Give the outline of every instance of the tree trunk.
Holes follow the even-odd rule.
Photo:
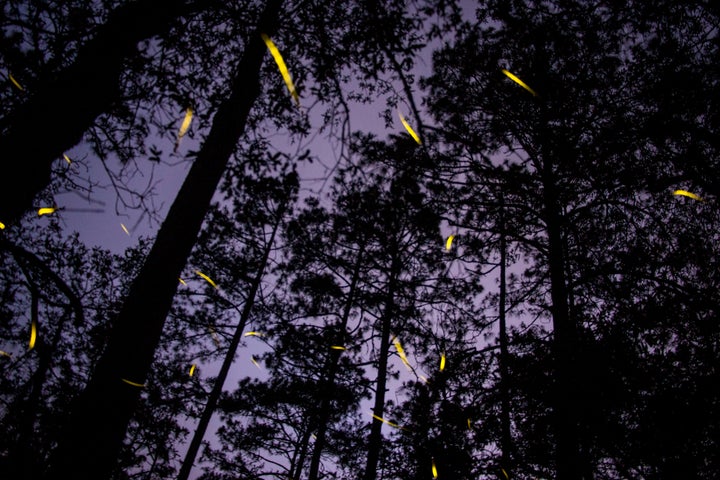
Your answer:
[[[323,395],[319,409],[318,422],[318,428],[314,445],[308,480],[317,480],[319,471],[320,460],[325,444],[328,423],[331,415],[331,407],[332,393],[334,390],[341,352],[337,350],[331,350],[330,355],[329,364],[325,370],[329,372],[320,388],[321,395]],[[362,263],[365,244],[361,244],[360,248],[354,269],[350,287],[338,331],[338,336],[342,333],[346,332],[349,318],[360,274],[360,268]]]
[[[499,314],[499,329],[500,357],[499,361],[500,379],[499,383],[501,404],[501,466],[507,473],[513,469],[512,460],[512,444],[510,414],[509,376],[508,369],[508,342],[506,322],[506,279],[507,247],[506,242],[504,200],[501,192],[500,201],[500,279],[499,302],[498,308]]]
[[[250,316],[258,289],[262,281],[278,228],[281,223],[286,206],[282,205],[276,223],[273,227],[271,236],[266,246],[257,274],[252,283],[239,321],[220,370],[195,431],[177,478],[177,480],[187,480],[193,466],[200,446],[223,389],[224,384],[235,356],[244,329]]]
[[[109,341],[84,392],[76,400],[64,435],[57,448],[48,479],[67,478],[99,480],[107,479],[118,458],[128,424],[135,410],[141,388],[125,382],[143,384],[148,374],[178,283],[178,278],[192,249],[215,190],[238,140],[244,131],[251,107],[260,93],[260,71],[266,48],[257,30],[250,39],[238,67],[230,96],[218,109],[210,132],[175,200],[140,272],[131,287],[127,298],[114,324]],[[269,0],[260,20],[260,30],[271,35],[276,31],[282,0]]]
[[[0,151],[7,160],[3,166],[3,182],[14,187],[0,189],[0,221],[7,225],[16,222],[27,209],[31,208],[34,196],[50,183],[52,161],[62,157],[63,153],[77,144],[99,115],[109,110],[120,94],[120,79],[126,59],[136,53],[138,42],[166,32],[175,18],[199,8],[202,2],[190,2],[186,0],[139,0],[119,7],[111,13],[106,23],[98,28],[98,33],[81,48],[74,63],[44,84],[22,105],[6,119],[8,131],[0,138]]]
[[[390,337],[391,323],[394,313],[394,305],[395,285],[398,275],[396,271],[398,259],[393,258],[390,275],[387,295],[382,320],[381,341],[378,364],[378,372],[376,382],[375,402],[373,412],[377,417],[383,417],[387,378],[387,371]],[[368,452],[365,472],[362,480],[375,480],[377,476],[377,471],[382,441],[382,422],[376,418],[373,418],[370,434],[368,438]]]
[[[550,272],[551,290],[551,309],[553,320],[553,336],[555,368],[555,387],[553,393],[556,441],[556,480],[579,480],[581,476],[577,413],[575,389],[576,369],[576,356],[574,352],[577,339],[576,327],[569,314],[568,292],[566,280],[561,218],[554,174],[551,149],[547,145],[545,140],[543,144],[543,162],[542,169],[543,197],[548,240],[548,264]]]

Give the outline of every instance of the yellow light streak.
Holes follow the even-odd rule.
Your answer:
[[[178,277],[179,282],[183,285],[187,285],[185,281],[182,278]]]
[[[399,340],[395,339],[394,342],[395,347],[401,359],[405,365],[409,370],[412,370],[405,354],[403,348],[400,343]]]
[[[448,251],[451,249],[453,238],[454,240],[455,235],[450,235],[447,240],[446,243],[446,251]]]
[[[676,190],[672,193],[675,195],[684,196],[700,201],[704,201],[702,198],[695,194],[687,191],[685,190]]]
[[[257,361],[255,360],[254,356],[251,356],[251,360],[254,365],[255,363],[255,366],[259,369],[261,368]]]
[[[182,138],[187,132],[190,126],[193,116],[193,108],[187,108],[185,116],[178,133],[178,139]]]
[[[189,372],[189,376],[192,377],[196,369],[196,364],[192,364]]]
[[[534,96],[537,96],[537,93],[519,78],[507,70],[502,68],[502,72],[512,80],[514,81],[525,89],[529,92]]]
[[[332,348],[330,349],[339,350],[346,350],[346,348],[344,346],[334,345],[330,347]]]
[[[423,380],[426,384],[429,384],[430,383],[426,376],[423,375],[419,375],[419,378]]]
[[[472,430],[471,420],[469,417],[467,420],[468,429]]]
[[[501,469],[501,470],[507,480],[509,480],[509,477],[506,471],[502,468]]]
[[[121,380],[126,383],[132,386],[140,388],[144,388],[146,385],[144,384],[133,382],[129,380],[122,378]]]
[[[378,416],[373,413],[371,413],[371,414],[373,418],[389,425],[395,428],[403,428],[397,424],[394,423],[384,419],[384,418]]]
[[[244,334],[244,336],[260,336],[260,337],[264,336],[262,333],[253,331],[249,331]]]
[[[403,125],[412,138],[419,144],[421,144],[421,141],[418,135],[412,128],[403,116],[401,112],[398,110],[399,117]]]
[[[441,354],[440,367],[440,371],[443,371],[445,367],[446,362],[446,358],[444,353]]]
[[[121,227],[125,233],[129,236],[130,236],[130,234],[128,230],[125,225],[121,223]]]
[[[433,478],[438,478],[438,474],[434,458],[432,458],[432,468]]]
[[[14,85],[21,91],[24,91],[24,89],[19,83],[12,75],[13,74],[9,74],[9,78]]]
[[[5,229],[5,224],[1,222],[0,223],[0,230]]]
[[[43,207],[38,210],[38,216],[41,216],[50,214],[54,213],[57,209],[57,207]]]
[[[217,289],[218,287],[215,282],[206,275],[199,271],[194,272],[204,279],[209,283],[215,288]]]
[[[31,322],[31,330],[29,344],[29,350],[33,349],[35,345],[37,336],[37,326],[35,321]]]
[[[293,98],[299,107],[299,96],[296,90],[284,61],[278,49],[269,37],[265,34],[261,32],[261,36],[278,66],[281,74]]]
[[[2,356],[11,357],[12,355],[4,351],[0,350],[0,356]]]
[[[71,159],[65,154],[63,154],[63,156],[67,163],[70,164],[72,163]]]

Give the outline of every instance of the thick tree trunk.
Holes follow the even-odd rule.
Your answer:
[[[329,363],[326,369],[328,373],[320,388],[321,395],[323,395],[319,409],[316,438],[314,445],[308,480],[318,480],[318,475],[321,456],[325,446],[328,423],[331,415],[331,402],[338,370],[341,351],[331,349]],[[350,286],[340,323],[338,329],[338,335],[346,333],[348,321],[353,304],[355,300],[355,295],[359,279],[365,245],[363,244],[360,248],[355,264]]]
[[[37,89],[24,104],[6,118],[8,130],[0,139],[0,150],[7,161],[3,162],[3,182],[7,187],[0,189],[0,221],[7,225],[16,222],[25,211],[31,207],[34,196],[50,183],[52,161],[62,158],[63,153],[77,144],[99,115],[109,110],[112,104],[118,100],[121,75],[126,59],[136,53],[138,42],[166,32],[174,19],[199,7],[203,3],[184,0],[139,0],[119,7],[110,15],[106,23],[98,28],[98,33],[81,48],[73,64]]]
[[[553,340],[555,367],[555,387],[553,391],[556,441],[556,480],[579,480],[581,476],[581,468],[578,431],[577,398],[574,394],[576,390],[576,355],[574,354],[577,338],[576,328],[569,314],[568,293],[565,271],[565,264],[560,210],[550,149],[544,146],[542,176],[545,217],[548,240],[548,264],[550,272],[553,327]]]
[[[252,310],[257,292],[262,281],[277,231],[281,223],[285,209],[284,205],[280,210],[277,222],[273,227],[273,231],[264,251],[262,260],[259,265],[258,271],[251,285],[240,319],[233,336],[219,373],[197,426],[180,470],[177,480],[187,480],[193,466],[202,441],[219,399],[226,379],[233,361],[244,330]]]
[[[373,411],[374,415],[383,418],[384,412],[387,377],[387,370],[390,340],[391,322],[394,316],[395,286],[397,279],[397,260],[394,259],[391,268],[387,295],[381,325],[381,342],[378,363],[378,371],[375,390],[375,399]],[[363,480],[375,480],[377,476],[377,470],[382,442],[382,422],[376,418],[373,418],[370,434],[368,438],[368,449],[367,460]]]
[[[506,275],[507,251],[505,225],[504,201],[501,192],[500,203],[500,284],[498,309],[499,313],[499,329],[500,357],[499,361],[500,379],[499,385],[501,404],[501,466],[507,473],[513,469],[512,458],[512,446],[510,412],[510,402],[508,363],[509,358],[506,319]]]
[[[135,410],[141,389],[127,382],[143,384],[149,372],[157,345],[178,284],[177,280],[195,242],[213,195],[235,147],[245,128],[250,109],[260,93],[260,71],[266,48],[257,30],[251,37],[237,69],[230,96],[218,109],[210,132],[175,200],[148,256],[130,291],[119,315],[114,324],[109,341],[85,390],[76,401],[64,435],[56,450],[48,479],[66,478],[100,480],[107,479],[118,458],[128,424]],[[276,31],[282,0],[269,0],[259,24],[261,30],[271,35]]]

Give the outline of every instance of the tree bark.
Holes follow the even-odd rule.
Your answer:
[[[501,192],[500,201],[500,282],[498,312],[499,310],[499,329],[500,357],[499,361],[500,379],[499,383],[501,404],[501,467],[509,472],[513,469],[512,460],[512,443],[511,430],[508,362],[509,358],[506,319],[506,275],[507,251],[505,225],[504,199]]]
[[[319,409],[318,422],[318,428],[314,445],[308,480],[318,480],[318,475],[321,456],[325,447],[327,428],[331,413],[331,405],[332,395],[335,385],[335,380],[338,371],[341,352],[337,350],[331,350],[330,355],[329,364],[325,370],[329,372],[320,388],[321,395],[323,395]],[[351,283],[338,330],[338,334],[346,332],[348,322],[360,275],[360,268],[362,263],[365,244],[363,243],[360,248],[355,264]]]
[[[232,364],[245,327],[250,316],[256,295],[263,278],[277,231],[281,223],[285,208],[285,204],[280,210],[278,218],[264,252],[257,274],[252,283],[237,326],[220,370],[195,431],[177,478],[177,480],[187,480],[193,466],[200,446],[223,389],[224,384]]]
[[[50,183],[52,162],[62,157],[63,153],[77,144],[99,115],[109,110],[120,94],[120,79],[126,59],[136,53],[138,41],[167,32],[175,18],[199,8],[202,3],[185,0],[139,0],[119,7],[111,13],[106,23],[99,27],[96,35],[82,46],[73,64],[43,85],[22,105],[6,119],[8,130],[0,139],[0,151],[6,159],[3,166],[3,180],[6,187],[0,190],[0,221],[8,225],[16,222],[31,207],[34,197]]]
[[[393,258],[390,274],[388,289],[382,320],[381,331],[381,342],[378,363],[378,373],[376,381],[376,388],[373,412],[377,417],[383,417],[387,378],[387,369],[390,339],[391,321],[393,317],[395,298],[395,286],[397,279],[397,258]],[[376,480],[382,440],[382,422],[376,418],[372,419],[370,434],[368,438],[368,455],[363,480]]]
[[[269,0],[259,21],[259,29],[250,39],[237,69],[230,96],[218,109],[208,136],[176,198],[141,270],[131,286],[128,296],[113,326],[108,344],[99,361],[84,392],[77,398],[63,437],[56,450],[48,477],[52,479],[65,478],[100,480],[108,478],[118,458],[129,422],[135,410],[141,389],[124,381],[140,384],[145,383],[178,283],[178,278],[192,249],[215,190],[240,137],[244,131],[250,110],[260,93],[260,72],[266,48],[259,35],[261,30],[271,36],[276,30],[282,0]]]
[[[578,431],[578,420],[575,391],[576,379],[576,356],[574,352],[577,340],[576,326],[569,314],[568,293],[565,271],[565,263],[562,233],[562,223],[552,158],[553,153],[544,139],[542,149],[543,153],[541,174],[543,187],[544,212],[548,241],[548,262],[551,285],[551,309],[553,320],[553,343],[555,367],[555,386],[553,390],[556,442],[556,480],[579,480],[581,476],[581,468]],[[553,137],[545,135],[545,139]]]

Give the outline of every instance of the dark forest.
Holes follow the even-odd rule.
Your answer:
[[[4,0],[0,13],[0,479],[25,480],[323,480],[513,480],[720,479],[720,1],[456,0]],[[82,232],[102,220],[112,222],[118,242],[95,243]],[[158,188],[162,181],[175,181],[171,194]]]

